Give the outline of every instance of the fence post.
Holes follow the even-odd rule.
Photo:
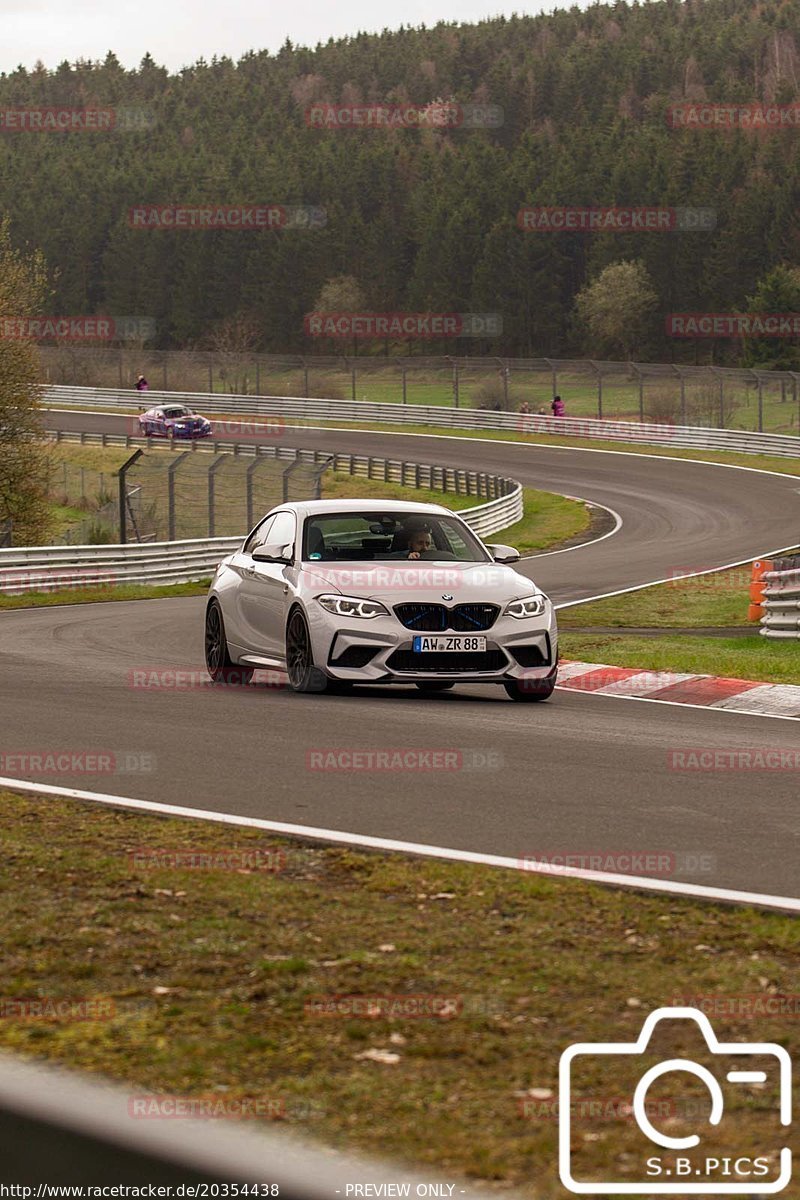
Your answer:
[[[459,408],[460,406],[459,381],[459,368],[458,363],[453,363],[453,385],[454,407]]]
[[[117,473],[119,489],[119,541],[123,546],[127,541],[127,523],[126,519],[127,507],[127,491],[126,478],[128,470],[143,454],[143,449],[137,449],[131,457],[122,464]]]
[[[246,523],[248,531],[252,529],[254,525],[253,482],[253,474],[261,464],[258,456],[256,455],[252,463],[248,465],[246,472]]]
[[[763,433],[763,384],[760,374],[758,377],[758,431]]]
[[[291,473],[301,464],[299,459],[292,462],[284,471],[282,477],[282,503],[288,502],[289,496],[289,486]]]
[[[597,377],[597,420],[602,421],[603,417],[603,374],[596,362],[591,362],[591,366]]]
[[[724,388],[724,377],[720,373],[719,382],[719,428],[724,430],[725,426]]]
[[[175,491],[174,486],[176,469],[180,464],[191,452],[185,451],[176,456],[168,469],[167,475],[168,479],[168,541],[176,541],[175,526]]]
[[[322,481],[322,476],[326,470],[334,464],[334,457],[332,456],[322,462],[314,473],[314,499],[321,499]]]
[[[209,361],[208,368],[209,390],[210,393],[213,393],[213,372],[211,363]]]
[[[679,376],[680,382],[681,408],[681,423],[684,427],[687,421],[686,400],[686,390],[685,377],[682,370],[677,366],[673,366]]]
[[[407,371],[404,365],[402,369],[402,403],[405,404],[407,403]]]
[[[354,363],[351,369],[351,389],[352,401],[355,403],[357,399],[357,369],[355,363]]]
[[[215,536],[215,479],[216,473],[223,464],[228,456],[223,453],[218,456],[209,466],[207,479],[208,489],[208,536],[211,538]]]
[[[309,399],[309,380],[308,363],[304,358],[303,363],[304,385],[304,397]]]

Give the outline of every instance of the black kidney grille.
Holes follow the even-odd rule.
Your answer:
[[[406,603],[395,606],[394,611],[398,618],[405,627],[414,631],[441,632],[448,628],[448,610],[441,604]]]
[[[472,632],[487,630],[493,625],[500,611],[498,606],[490,604],[460,604],[450,611],[450,628],[455,631]]]
[[[472,633],[489,629],[494,623],[500,611],[499,606],[488,604],[462,604],[450,609],[438,604],[407,603],[395,606],[394,611],[401,623],[408,629],[423,632],[442,632],[449,628],[455,631]]]

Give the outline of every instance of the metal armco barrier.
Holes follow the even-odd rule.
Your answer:
[[[147,391],[147,404],[152,406],[162,403],[184,403],[207,413],[277,416],[286,421],[324,420],[398,424],[418,424],[457,429],[480,429],[621,441],[686,448],[727,450],[744,453],[800,457],[800,438],[793,435],[775,435],[743,431],[589,418],[583,419],[476,409],[283,397]],[[134,410],[142,406],[141,396],[128,390],[53,386],[43,389],[43,402],[50,407],[81,407],[94,410]]]
[[[204,579],[213,574],[220,561],[239,547],[245,534],[240,536],[153,543],[17,548],[0,550],[0,592],[12,595],[35,591],[128,584],[176,584]],[[484,538],[519,521],[523,515],[523,489],[516,480],[479,472],[356,455],[330,455],[317,451],[247,445],[238,447],[241,453],[329,464],[337,471],[417,488],[427,488],[488,499],[486,503],[461,511],[461,515],[479,537]],[[59,440],[93,441],[101,444],[148,445],[147,440],[119,435],[60,434]],[[232,444],[213,443],[202,448],[214,452]]]
[[[109,1084],[67,1071],[2,1055],[0,1059],[0,1185],[29,1186],[55,1186],[137,1185],[146,1191],[148,1185],[173,1188],[172,1195],[224,1196],[225,1190],[207,1190],[209,1185],[258,1185],[258,1196],[278,1195],[281,1200],[344,1200],[348,1185],[368,1185],[370,1195],[416,1196],[418,1185],[426,1195],[435,1181],[438,1195],[450,1194],[445,1175],[438,1169],[401,1171],[398,1167],[333,1151],[267,1127],[265,1121],[137,1119],[135,1101],[146,1099],[143,1089]],[[459,1185],[465,1200],[480,1200],[487,1196],[465,1182]],[[20,1190],[6,1195],[27,1195]]]
[[[760,634],[768,638],[800,638],[800,554],[773,560],[759,560],[753,563],[753,577],[750,590],[749,618],[761,624]]]

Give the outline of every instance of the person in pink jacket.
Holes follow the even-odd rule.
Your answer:
[[[565,408],[564,403],[560,396],[561,395],[556,395],[551,404],[551,408],[553,416],[565,416]]]

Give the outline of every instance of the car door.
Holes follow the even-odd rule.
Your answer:
[[[239,589],[239,606],[244,631],[254,652],[273,657],[283,657],[285,650],[285,610],[289,587],[287,579],[287,564],[279,562],[256,562],[252,556],[253,549],[268,546],[278,549],[288,545],[294,547],[296,532],[296,519],[293,511],[278,512],[257,531],[257,537],[249,539],[241,555],[241,583]]]

